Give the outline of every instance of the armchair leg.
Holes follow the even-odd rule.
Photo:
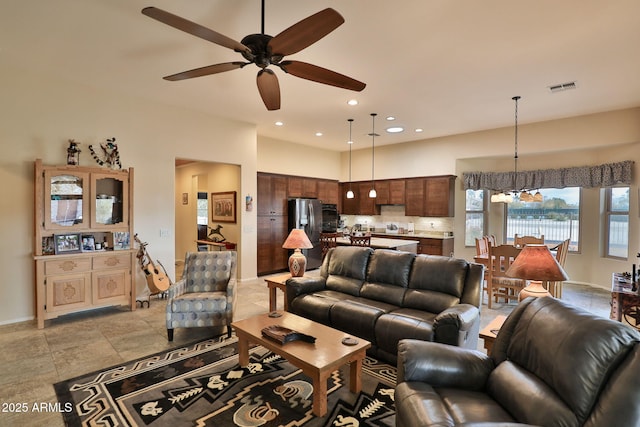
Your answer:
[[[174,330],[172,329],[167,329],[168,339],[169,342],[173,341],[173,334]]]
[[[228,324],[227,327],[227,338],[231,338],[232,334],[232,330],[231,325]]]

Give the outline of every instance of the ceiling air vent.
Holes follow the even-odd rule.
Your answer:
[[[577,86],[575,81],[571,82],[553,85],[548,87],[550,92],[553,93],[572,89],[576,89]]]

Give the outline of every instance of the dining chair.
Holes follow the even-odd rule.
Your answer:
[[[484,236],[487,241],[489,245],[494,246],[496,246],[497,243],[496,236],[492,234],[493,235],[488,235]]]
[[[570,243],[570,239],[566,239],[561,243],[557,246],[556,253],[556,259],[560,265],[564,268]],[[562,298],[563,281],[557,281],[555,282],[547,282],[547,288],[550,294],[554,297],[559,299]]]
[[[480,238],[476,238],[475,240],[476,250],[476,255],[478,256],[487,255],[488,253],[488,248],[489,244],[488,240],[484,237]]]
[[[515,234],[514,239],[514,244],[515,246],[522,247],[528,244],[544,244],[544,235],[541,235],[539,238],[534,236],[521,236],[517,234]]]
[[[338,233],[320,233],[320,242],[322,253],[322,258],[324,258],[327,252],[332,248],[337,246],[337,241]]]
[[[492,308],[492,303],[494,299],[497,303],[499,297],[503,297],[506,304],[512,299],[517,301],[519,292],[526,286],[526,281],[521,279],[517,279],[506,276],[506,272],[519,254],[521,249],[511,245],[500,245],[495,247],[489,246],[488,259],[488,279],[487,277],[488,308]]]
[[[371,243],[371,236],[369,233],[368,235],[358,236],[350,235],[350,244],[353,246],[362,246],[369,247]]]

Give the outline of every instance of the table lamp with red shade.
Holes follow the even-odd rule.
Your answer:
[[[282,247],[286,249],[294,249],[293,253],[289,258],[288,265],[292,277],[302,277],[306,269],[306,258],[300,249],[311,249],[313,246],[303,229],[293,229],[283,244]]]
[[[546,245],[540,244],[530,244],[525,246],[506,272],[507,277],[524,279],[530,281],[529,285],[522,289],[519,295],[520,301],[527,297],[531,296],[535,297],[550,296],[548,290],[541,283],[545,281],[548,282],[563,281],[569,278],[565,271],[555,258]]]

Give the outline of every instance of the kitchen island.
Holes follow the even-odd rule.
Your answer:
[[[417,253],[419,241],[417,240],[398,239],[378,237],[372,237],[370,246],[375,249],[389,249]],[[351,245],[349,237],[338,237],[336,241],[338,245]]]

